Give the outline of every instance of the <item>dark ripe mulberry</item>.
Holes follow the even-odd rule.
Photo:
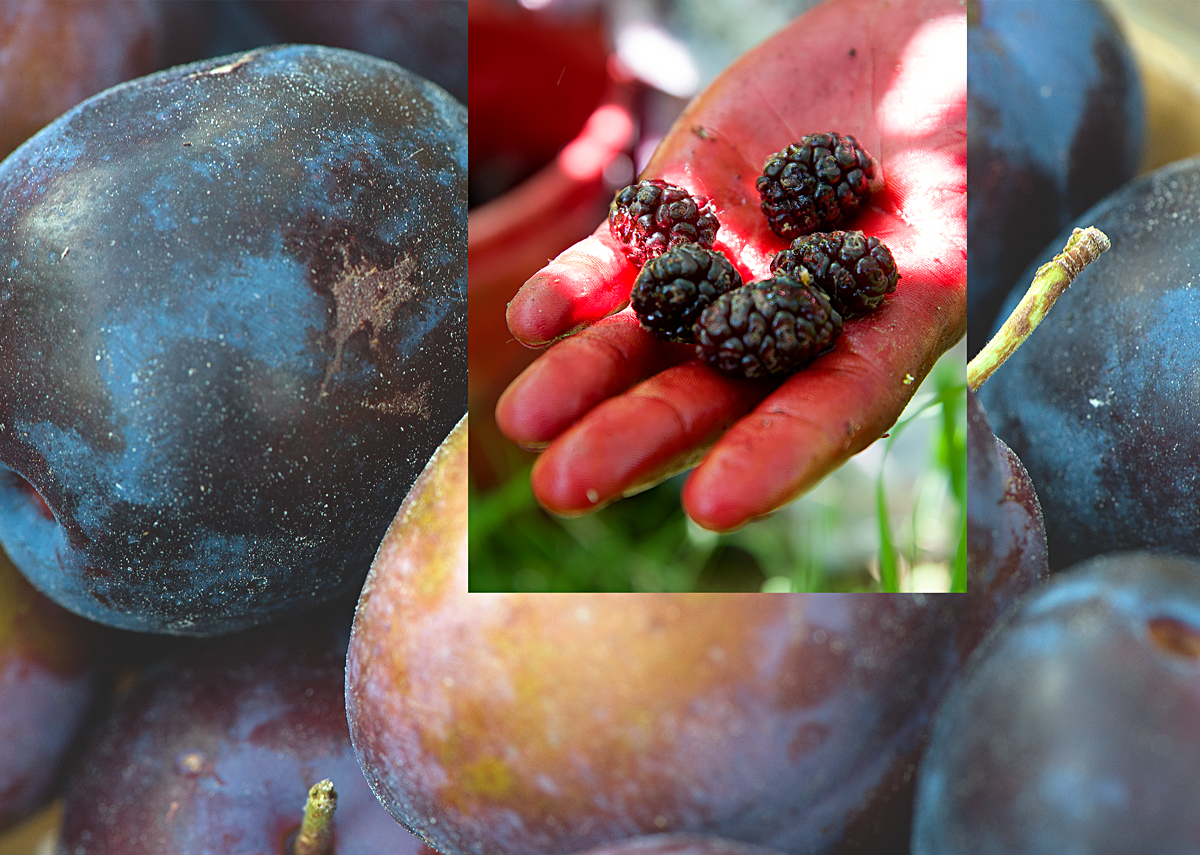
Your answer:
[[[780,273],[770,279],[745,285],[721,295],[703,311],[694,328],[698,356],[723,373],[750,378],[797,371],[832,346],[842,330],[842,318],[831,306],[824,292],[805,282],[806,274],[797,279]]]
[[[887,295],[895,290],[899,277],[893,257],[888,247],[875,237],[867,237],[860,231],[836,231],[802,236],[793,241],[790,247],[776,254],[771,263],[771,272],[796,276],[801,268],[810,274],[815,285],[825,291],[832,305],[844,319],[876,309]]]
[[[696,244],[682,244],[648,261],[636,280],[631,293],[631,303],[642,325],[661,339],[680,342],[693,342],[693,325],[701,313],[717,296],[743,284],[742,277],[725,256]]]
[[[693,197],[684,189],[657,179],[649,179],[627,187],[617,193],[610,211],[609,222],[611,234],[624,245],[625,252],[631,262],[640,267],[649,259],[660,255],[668,249],[684,243],[695,243],[705,248],[712,248],[719,225],[711,199]]]
[[[807,134],[802,140],[769,157],[756,183],[761,199],[761,207],[774,233],[788,240],[816,231],[827,231],[855,215],[882,183],[881,173],[875,159],[862,148],[854,137],[833,133]]]

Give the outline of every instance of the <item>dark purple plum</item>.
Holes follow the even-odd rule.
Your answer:
[[[103,693],[109,637],[101,628],[60,608],[32,588],[0,550],[0,830],[11,826],[50,800],[90,713]]]
[[[1002,580],[1013,576],[1043,580],[1048,576],[1046,534],[1039,500],[1027,473],[1018,457],[992,433],[982,406],[973,392],[967,391],[968,432],[968,565],[978,579]]]
[[[1112,248],[1082,272],[1035,331],[979,391],[994,431],[1022,460],[1037,490],[1045,517],[1051,569],[1061,568],[1093,555],[1122,550],[1157,547],[1200,556],[1197,498],[1200,493],[1200,394],[1200,352],[1195,334],[1200,327],[1200,291],[1195,286],[1200,250],[1200,158],[1169,165],[1126,186],[1083,215],[1077,223],[1094,225],[1110,237]],[[1065,234],[1051,242],[1040,261],[1047,261],[1065,241]],[[1007,304],[1011,307],[1023,289],[1018,285]]]
[[[1102,2],[1045,2],[1041,0],[968,0],[968,341],[972,354],[985,344],[996,313],[1018,274],[1055,234],[1089,206],[1133,176],[1140,161],[1144,131],[1143,100],[1136,68],[1118,25]]]
[[[1123,553],[1093,559],[1059,575],[995,628],[978,650],[938,713],[930,746],[920,766],[913,840],[913,855],[1036,855],[1195,852],[1200,844],[1200,790],[1195,783],[1200,751],[1200,562],[1152,553]]]
[[[445,88],[463,104],[467,103],[467,0],[341,0],[335,3],[310,2],[298,3],[291,0],[253,0],[252,4],[286,41],[319,44],[351,49],[389,60]]]
[[[288,623],[199,643],[152,666],[97,729],[70,780],[63,812],[60,851],[64,855],[292,855],[288,845],[300,827],[308,788],[322,779],[331,779],[338,795],[333,822],[336,855],[435,855],[381,808],[360,771],[349,738],[343,696],[344,665],[349,628],[347,619],[330,621],[324,616],[310,623]]]
[[[444,91],[386,61],[331,48],[289,45],[201,62],[130,82],[94,97],[43,130],[0,165],[0,541],[33,584],[65,607],[101,622],[133,630],[186,634],[228,632],[327,600],[360,584],[383,533],[417,473],[466,408],[466,113]]]

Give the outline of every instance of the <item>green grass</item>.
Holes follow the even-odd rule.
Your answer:
[[[815,489],[770,517],[726,535],[705,531],[686,518],[678,504],[683,475],[583,518],[561,519],[544,512],[531,495],[528,462],[521,464],[504,483],[489,491],[470,489],[469,555],[471,591],[572,591],[637,592],[658,591],[849,591],[966,590],[965,512],[966,498],[965,352],[960,345],[941,359],[888,435],[820,483]]]

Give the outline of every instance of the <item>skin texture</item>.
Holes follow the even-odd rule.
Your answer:
[[[347,730],[343,700],[344,662],[348,635],[345,617],[322,617],[199,645],[153,666],[104,721],[89,744],[71,780],[64,807],[61,852],[66,855],[292,855],[285,845],[301,825],[308,788],[324,778],[332,779],[338,797],[333,819],[335,855],[435,855],[380,808],[358,768]]]
[[[1112,248],[1081,272],[1037,329],[979,390],[993,429],[1022,460],[1038,492],[1045,517],[1051,569],[1059,569],[1095,554],[1141,548],[1163,548],[1187,554],[1200,554],[1200,530],[1196,526],[1195,491],[1200,479],[1200,439],[1195,428],[1200,410],[1200,391],[1194,381],[1200,362],[1194,342],[1196,325],[1200,323],[1200,298],[1192,284],[1200,246],[1200,159],[1167,166],[1126,186],[1083,215],[1076,224],[1095,225],[1111,239]]]
[[[700,526],[730,530],[795,498],[890,427],[937,357],[962,336],[965,323],[966,215],[966,78],[964,9],[950,0],[880,3],[869,0],[839,0],[815,8],[733,65],[688,107],[656,151],[641,178],[660,178],[714,199],[721,226],[716,242],[749,281],[766,277],[771,255],[787,245],[766,226],[754,182],[767,156],[811,131],[835,131],[853,135],[880,161],[888,184],[852,226],[885,241],[895,256],[902,278],[896,294],[871,316],[850,322],[833,352],[784,381],[748,382],[726,378],[695,361],[690,347],[662,344],[640,328],[626,304],[636,273],[602,223],[593,235],[566,251],[524,284],[507,309],[512,335],[531,347],[556,343],[508,388],[496,408],[498,425],[523,447],[546,449],[532,471],[533,491],[547,509],[563,515],[580,515],[698,463],[683,491],[684,509]]]
[[[95,626],[56,606],[30,586],[0,550],[0,747],[0,830],[13,825],[49,801],[69,753],[80,735],[88,713],[100,695],[107,637]]]
[[[985,343],[997,319],[997,313],[1015,279],[1050,238],[1091,205],[1130,179],[1139,168],[1144,136],[1143,100],[1136,67],[1116,20],[1101,2],[1046,3],[1035,0],[970,0],[968,17],[969,142],[968,201],[969,350],[974,353]]]
[[[1048,576],[1046,536],[1040,503],[1027,473],[1018,457],[991,432],[986,415],[975,394],[968,390],[968,566],[978,572],[984,567],[990,578],[1003,578],[1010,575],[1030,575],[1043,579]]]
[[[584,855],[779,855],[779,853],[759,847],[716,838],[700,837],[689,835],[652,835],[588,850]]]
[[[278,31],[281,41],[320,44],[356,50],[391,61],[445,88],[463,104],[467,102],[467,0],[410,0],[380,3],[375,0],[341,0],[337,3],[295,3],[288,0],[258,0],[253,4]]]
[[[1200,565],[1195,560],[1126,552],[1094,559],[1062,574],[1028,600],[985,641],[939,711],[929,749],[920,767],[913,855],[1061,855],[1065,853],[1190,852],[1200,838],[1200,795],[1193,783],[1200,752],[1195,723],[1200,702]]]
[[[0,540],[33,584],[61,604],[95,620],[130,629],[185,634],[226,632],[323,602],[359,584],[387,525],[420,467],[466,409],[466,110],[442,91],[385,61],[329,48],[291,45],[206,61],[128,83],[85,103],[35,137],[0,167],[0,254],[7,260],[0,284],[0,466]]]
[[[113,0],[83,4],[48,2],[41,0],[5,0],[0,3],[0,160],[43,126],[89,96],[126,80],[146,74],[159,68],[166,43],[163,16],[152,2]]]
[[[911,813],[911,774],[937,703],[962,662],[1002,609],[1039,580],[1031,576],[973,574],[969,594],[940,596],[851,594],[739,595],[571,595],[467,594],[466,435],[457,430],[417,483],[382,544],[358,605],[347,666],[347,706],[353,740],[368,780],[393,815],[447,854],[534,855],[582,850],[642,834],[673,832],[714,835],[790,853],[904,852]]]

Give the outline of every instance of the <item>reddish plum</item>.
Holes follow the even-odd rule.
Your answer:
[[[353,740],[371,785],[391,813],[445,853],[527,855],[573,851],[656,831],[709,834],[792,852],[904,852],[911,809],[911,777],[934,709],[960,665],[1002,608],[1038,581],[1037,571],[1017,562],[976,569],[966,595],[536,595],[467,593],[466,423],[452,434],[419,479],[385,537],[359,602],[347,666],[347,702]]]
[[[0,550],[0,829],[10,826],[48,801],[89,714],[102,692],[107,637],[97,627],[56,606],[29,585]]]
[[[332,780],[338,796],[333,822],[336,855],[434,855],[380,808],[359,769],[349,739],[342,691],[347,634],[344,619],[329,625],[314,619],[311,626],[292,623],[202,644],[157,664],[125,697],[95,734],[70,782],[63,815],[61,852],[71,855],[243,855],[290,855],[289,842],[300,826],[309,787],[325,778]]]

